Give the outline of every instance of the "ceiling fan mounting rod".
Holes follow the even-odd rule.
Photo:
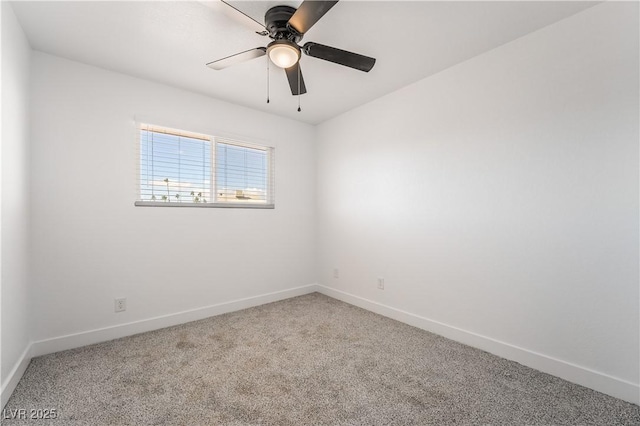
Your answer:
[[[269,33],[269,37],[275,40],[288,40],[297,43],[301,41],[304,36],[301,34],[288,24],[291,17],[296,12],[295,8],[288,6],[275,6],[268,10],[265,15],[265,27]]]

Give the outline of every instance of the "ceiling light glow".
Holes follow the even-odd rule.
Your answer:
[[[289,68],[297,63],[300,58],[300,49],[293,43],[288,41],[281,40],[271,43],[268,47],[267,52],[271,61],[277,66],[281,68]]]

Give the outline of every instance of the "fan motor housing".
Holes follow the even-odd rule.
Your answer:
[[[265,15],[265,27],[269,33],[269,37],[275,40],[285,39],[297,43],[302,39],[302,35],[289,26],[287,24],[292,15],[296,12],[295,8],[288,6],[280,5],[282,6],[274,6],[267,11]]]

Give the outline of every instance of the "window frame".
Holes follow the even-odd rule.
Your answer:
[[[209,135],[171,127],[152,124],[145,122],[136,122],[136,177],[135,181],[136,187],[136,198],[133,206],[140,207],[183,207],[261,209],[275,209],[275,148],[272,146],[231,137]],[[171,202],[142,200],[141,189],[140,171],[142,143],[141,135],[143,130],[152,131],[159,133],[166,133],[178,136],[191,137],[195,135],[195,139],[201,139],[210,143],[210,151],[211,173],[209,177],[213,202]],[[266,174],[267,191],[266,202],[218,202],[218,183],[216,177],[217,167],[216,158],[218,143],[251,149],[265,151],[267,159]]]

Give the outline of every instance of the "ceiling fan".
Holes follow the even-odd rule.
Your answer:
[[[326,1],[304,0],[298,9],[288,6],[276,6],[269,9],[265,14],[264,25],[244,13],[225,1],[221,0],[225,4],[252,21],[253,25],[258,29],[257,34],[273,39],[266,47],[259,47],[229,56],[206,64],[211,69],[220,70],[267,54],[273,64],[284,69],[293,95],[300,95],[307,92],[302,75],[299,62],[302,52],[310,56],[366,72],[370,72],[377,59],[313,42],[307,42],[302,46],[298,45],[307,31],[331,9],[338,1]]]

